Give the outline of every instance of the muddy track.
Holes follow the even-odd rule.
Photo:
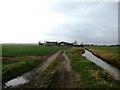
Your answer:
[[[35,88],[46,87],[46,85],[44,83],[48,80],[44,80],[48,77],[47,74],[46,75],[45,71],[48,67],[58,56],[62,51],[58,51],[58,52],[49,57],[48,59],[43,62],[36,68],[31,72],[30,71],[30,75],[26,77],[29,81],[28,83],[21,85],[16,86],[13,88]]]
[[[66,51],[60,51],[56,53],[42,63],[39,67],[35,68],[34,70],[28,78],[29,78],[29,83],[23,84],[25,85],[20,85],[13,88],[80,88],[78,87],[82,88],[82,84],[80,78],[80,76],[75,73],[71,68],[70,61],[68,57],[66,55]]]
[[[67,57],[65,53],[66,52],[65,50],[61,56],[61,59],[59,64],[56,69],[56,72],[53,79],[53,82],[50,86],[50,88],[82,88],[82,84],[80,80],[80,76],[78,75],[71,69],[70,62],[69,58]]]

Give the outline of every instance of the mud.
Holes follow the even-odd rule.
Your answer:
[[[79,75],[72,70],[71,67],[69,58],[67,57],[65,52],[67,51],[62,52],[64,51],[60,51],[56,53],[42,63],[36,68],[34,69],[29,77],[27,77],[29,80],[29,82],[25,84],[23,84],[16,86],[10,88],[82,88],[82,83],[80,79],[80,75]],[[50,68],[50,64],[53,68],[52,69],[48,69]],[[56,63],[56,59],[58,63],[57,64],[53,64]],[[54,65],[56,66],[53,66]]]
[[[80,76],[78,75],[71,69],[70,62],[69,58],[66,56],[65,51],[64,51],[61,57],[62,59],[60,61],[59,65],[57,66],[56,71],[53,82],[50,86],[50,88],[82,88],[82,82],[81,84]]]

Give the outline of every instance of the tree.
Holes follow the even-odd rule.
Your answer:
[[[83,41],[81,44],[81,47],[84,47]]]
[[[39,45],[44,45],[40,42],[42,41],[39,41]]]

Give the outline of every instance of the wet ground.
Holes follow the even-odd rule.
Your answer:
[[[52,88],[57,88],[55,87],[62,88],[76,88],[81,87],[82,84],[80,83],[80,79],[79,75],[78,75],[71,69],[70,62],[69,58],[65,55],[65,51],[61,56],[61,59],[59,64],[56,69],[56,74],[55,72],[56,76],[55,74],[53,82],[50,86]]]
[[[6,84],[7,87],[12,86],[9,88],[80,88],[78,87],[82,88],[82,82],[80,82],[80,76],[78,75],[71,69],[70,62],[69,58],[66,56],[65,51],[60,51],[54,54],[49,58],[42,63],[37,67],[30,72],[29,72],[25,74],[24,73],[24,80],[22,77],[23,77],[23,76],[17,77],[20,79],[19,81],[18,85],[16,84],[15,86],[14,81],[16,79],[13,79],[13,81],[9,82],[8,85]],[[52,69],[48,69],[50,68],[50,64],[53,68]],[[24,83],[22,82],[27,81]],[[56,62],[57,59],[57,63]],[[54,64],[55,62],[56,64]],[[25,76],[26,74],[26,78]],[[23,79],[21,79],[19,78],[21,78]],[[53,66],[54,65],[54,68]]]

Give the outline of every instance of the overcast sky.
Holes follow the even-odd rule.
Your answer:
[[[79,2],[75,0],[65,1],[67,2],[60,0],[1,0],[0,3],[0,43],[29,43],[27,42],[34,43],[38,43],[39,39],[41,41],[47,40],[52,41],[67,41],[72,42],[76,40],[79,43],[84,42],[82,43],[93,44],[114,44],[118,43],[118,3],[116,2],[84,2]]]

